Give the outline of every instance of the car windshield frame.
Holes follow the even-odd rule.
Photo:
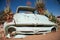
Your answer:
[[[17,13],[19,13],[19,11],[26,11],[34,13],[35,9],[36,8],[29,7],[25,6],[27,7],[18,7],[17,9]]]

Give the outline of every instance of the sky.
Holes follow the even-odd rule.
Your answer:
[[[60,16],[60,4],[56,1],[58,0],[45,0],[45,6],[47,10],[51,13],[53,13],[53,15],[58,16]],[[10,7],[13,13],[14,12],[15,13],[18,6],[26,6],[28,1],[32,3],[30,3],[31,5],[31,7],[35,7],[35,4],[36,0],[10,0]],[[5,9],[6,7],[6,0],[0,0],[0,11]],[[59,0],[59,1],[60,1],[60,0]]]

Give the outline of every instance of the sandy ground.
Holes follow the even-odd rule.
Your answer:
[[[60,29],[59,31],[51,33],[44,35],[35,35],[29,36],[25,38],[21,39],[13,39],[15,38],[7,39],[8,40],[60,40]]]
[[[7,38],[3,39],[5,38],[0,38],[0,40],[60,40],[60,28],[57,32],[53,32],[45,35],[34,35],[28,36],[22,39],[15,39],[17,38],[13,39],[15,38],[5,39]]]

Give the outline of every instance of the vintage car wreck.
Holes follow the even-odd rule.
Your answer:
[[[43,15],[42,15],[35,13],[35,9],[31,7],[25,6],[19,6],[17,9],[17,10],[13,17],[13,21],[7,24],[6,23],[5,30],[6,36],[10,38],[11,37],[7,34],[10,34],[8,32],[9,28],[12,32],[15,32],[14,38],[24,38],[26,36],[34,34],[44,34],[54,31],[58,30],[57,29],[57,28],[56,24],[50,21],[49,22],[49,18]]]

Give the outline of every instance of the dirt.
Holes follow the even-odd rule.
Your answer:
[[[48,34],[44,35],[31,35],[24,38],[16,39],[18,38],[9,38],[11,39],[4,38],[0,38],[0,40],[60,40],[60,29],[56,32],[52,32]]]
[[[26,38],[20,39],[13,39],[15,38],[7,39],[8,40],[60,40],[60,29],[59,31],[50,33],[45,35],[35,35],[27,36]]]

